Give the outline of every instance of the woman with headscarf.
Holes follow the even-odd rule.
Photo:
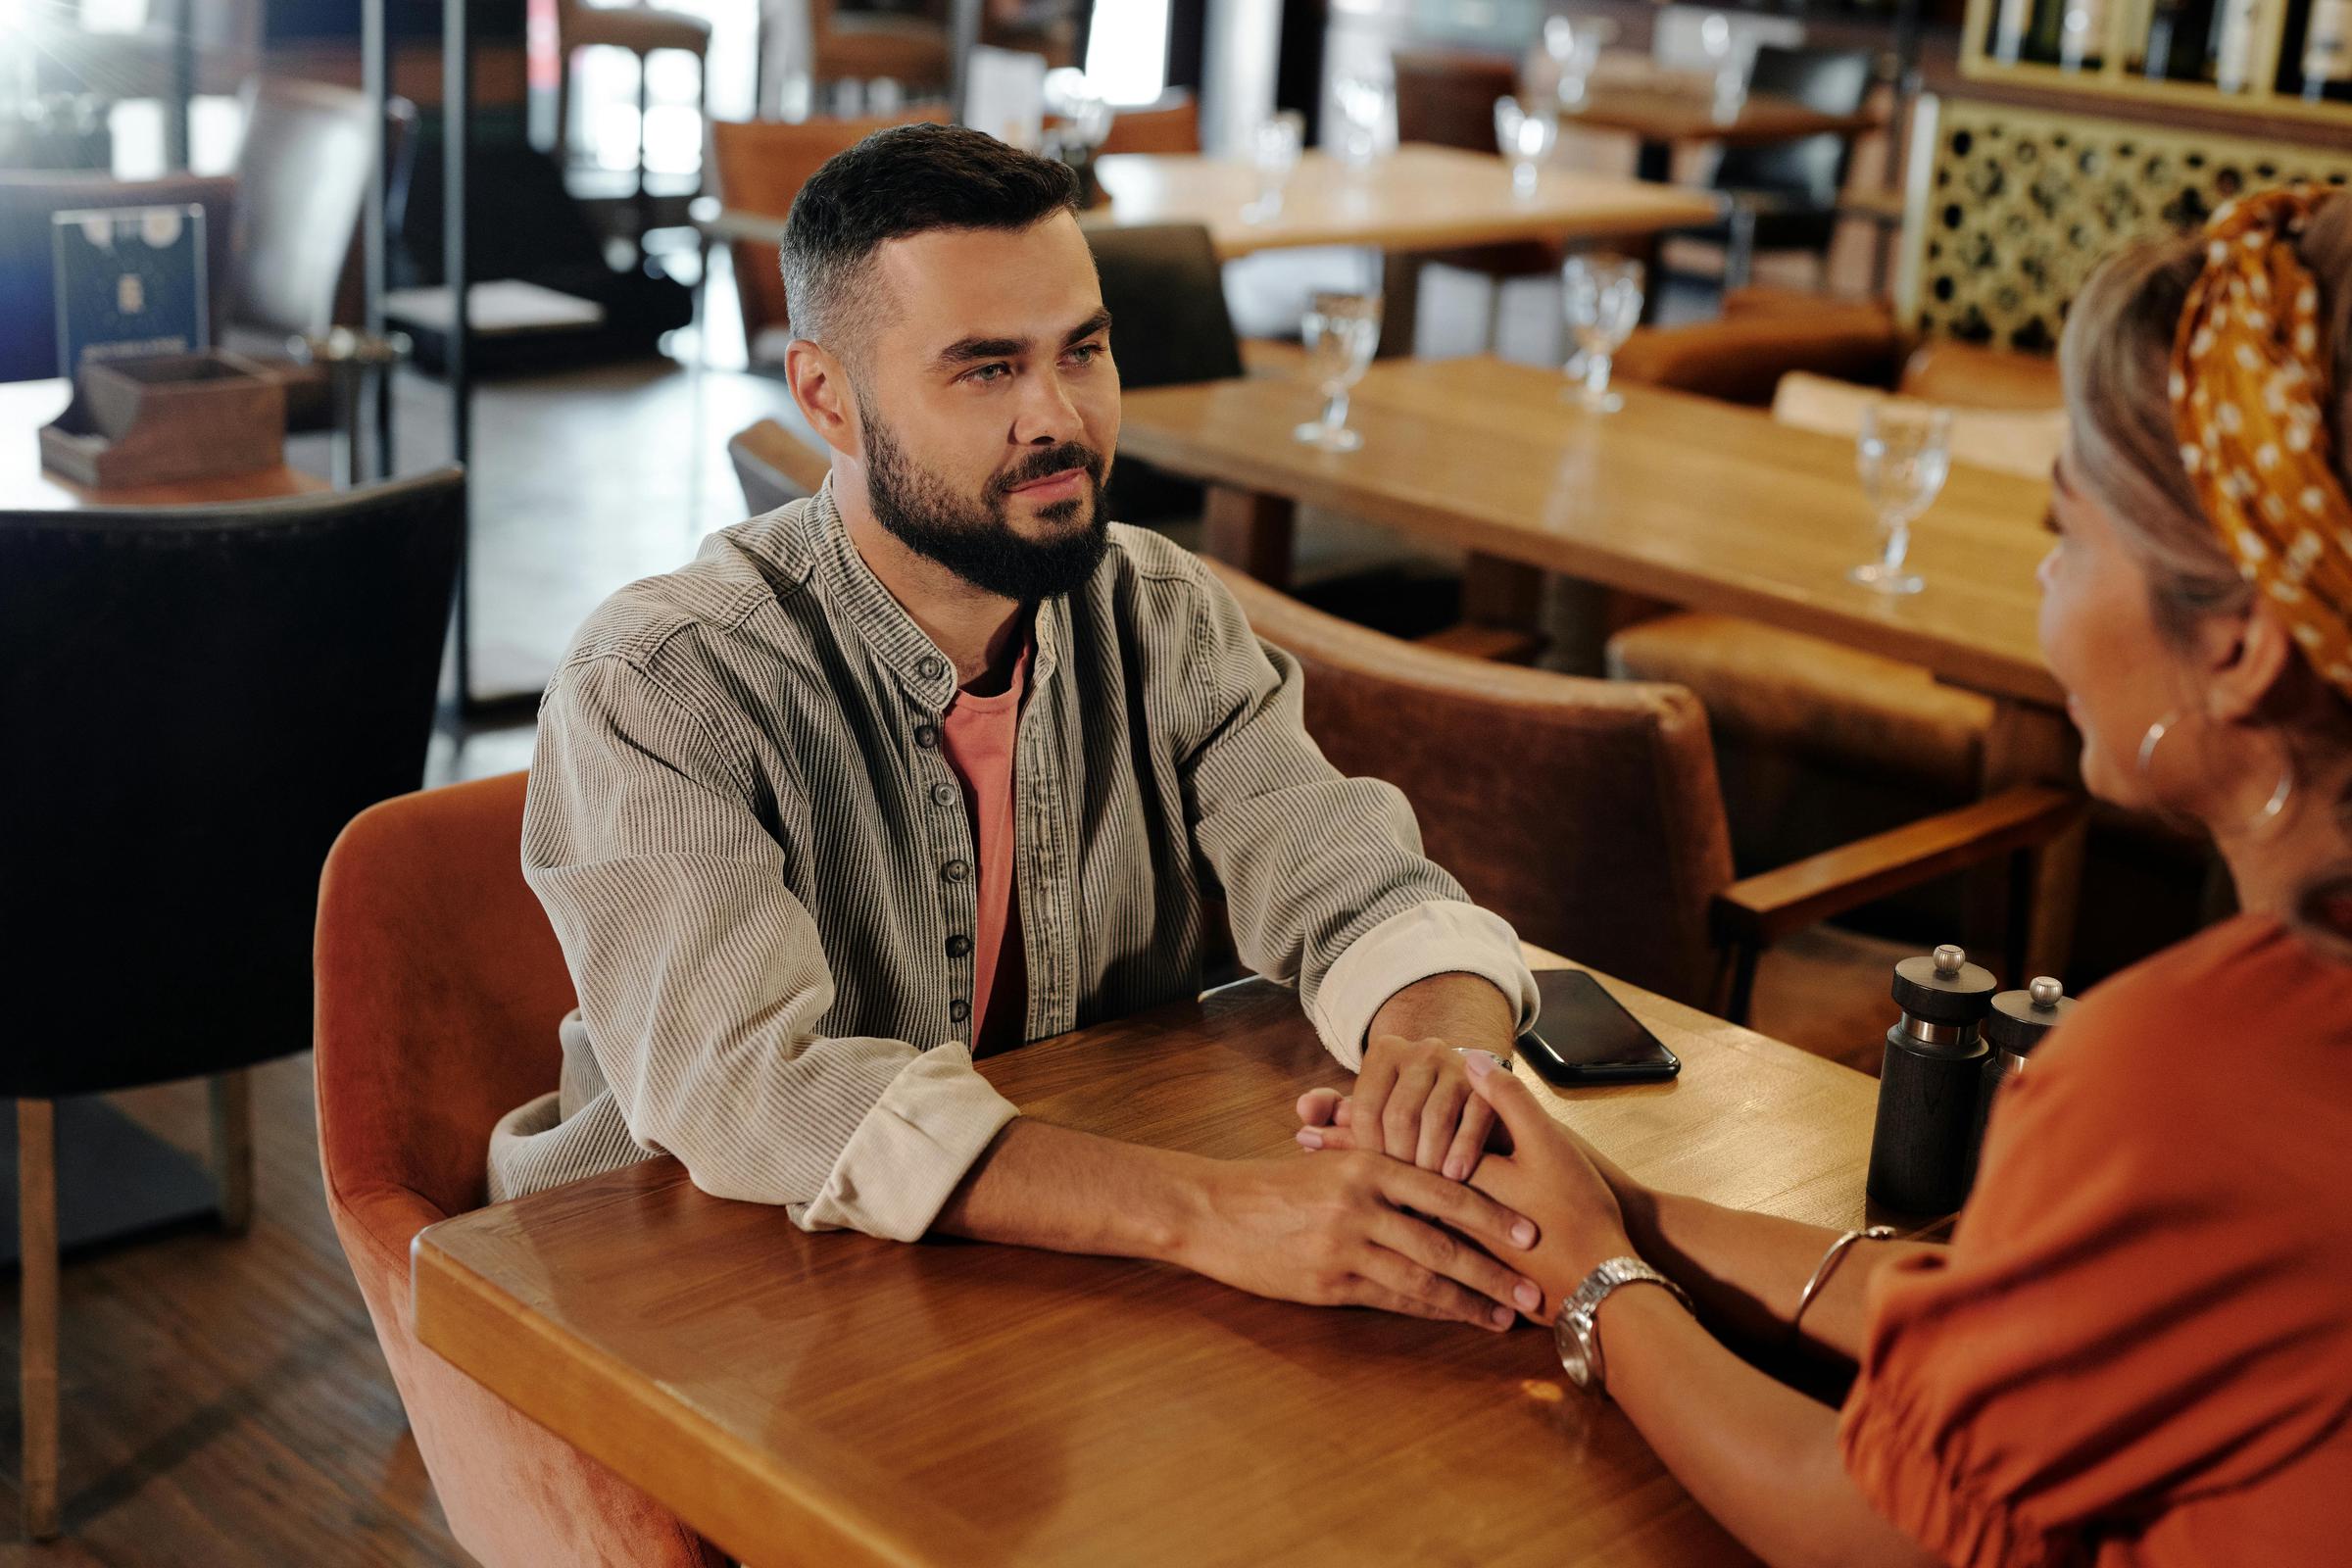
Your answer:
[[[1831,1232],[1645,1190],[1547,1114],[1509,1074],[1476,1074],[1513,1140],[1512,1153],[1486,1157],[1474,1182],[1543,1227],[1535,1262],[1570,1375],[1618,1402],[1698,1502],[1770,1564],[2280,1565],[2352,1563],[2352,197],[2294,190],[2245,198],[2220,211],[2201,237],[2137,250],[2107,265],[2077,301],[2062,349],[2071,437],[2056,471],[2041,640],[2082,737],[2082,778],[2096,797],[2202,825],[2228,864],[2242,912],[2094,989],[1998,1098],[1975,1193],[1947,1247]],[[1859,1364],[1841,1412],[1817,1403],[1741,1360],[1718,1336],[1808,1346]],[[1300,1102],[1308,1148],[1348,1142],[1341,1104],[1325,1091]]]

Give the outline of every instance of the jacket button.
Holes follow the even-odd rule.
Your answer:
[[[944,674],[946,665],[937,657],[925,656],[917,663],[917,672],[924,680],[934,680]]]
[[[936,782],[930,788],[930,797],[934,804],[943,808],[956,804],[957,793],[956,786],[946,782]]]
[[[949,957],[957,958],[964,956],[972,951],[972,942],[969,937],[961,934],[956,934],[946,938],[945,951]]]
[[[967,862],[961,859],[954,859],[945,863],[942,867],[941,873],[944,879],[950,882],[960,882],[966,879],[971,871]]]
[[[968,1019],[971,1009],[969,1003],[961,999],[956,999],[950,1004],[949,1011],[952,1021],[959,1023]]]
[[[940,735],[938,727],[929,723],[917,724],[913,731],[913,740],[917,747],[927,750],[934,749],[939,745]]]

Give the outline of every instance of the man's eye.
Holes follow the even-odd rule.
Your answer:
[[[1106,352],[1104,344],[1079,344],[1069,351],[1070,356],[1082,365],[1092,364]]]
[[[982,384],[990,384],[1008,377],[1012,373],[1009,365],[1000,362],[979,367],[967,373],[966,379]]]

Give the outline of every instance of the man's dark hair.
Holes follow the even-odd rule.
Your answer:
[[[1018,150],[976,129],[914,122],[878,131],[827,161],[802,188],[792,206],[780,254],[789,319],[794,335],[822,343],[838,354],[852,353],[866,327],[871,294],[862,275],[876,249],[891,240],[936,229],[1023,229],[1077,205],[1077,179],[1068,166]]]

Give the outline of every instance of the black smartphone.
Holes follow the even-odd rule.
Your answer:
[[[1537,1027],[1518,1037],[1518,1051],[1547,1082],[1563,1088],[1670,1079],[1679,1072],[1680,1060],[1587,973],[1577,970],[1537,971],[1542,1009]]]

